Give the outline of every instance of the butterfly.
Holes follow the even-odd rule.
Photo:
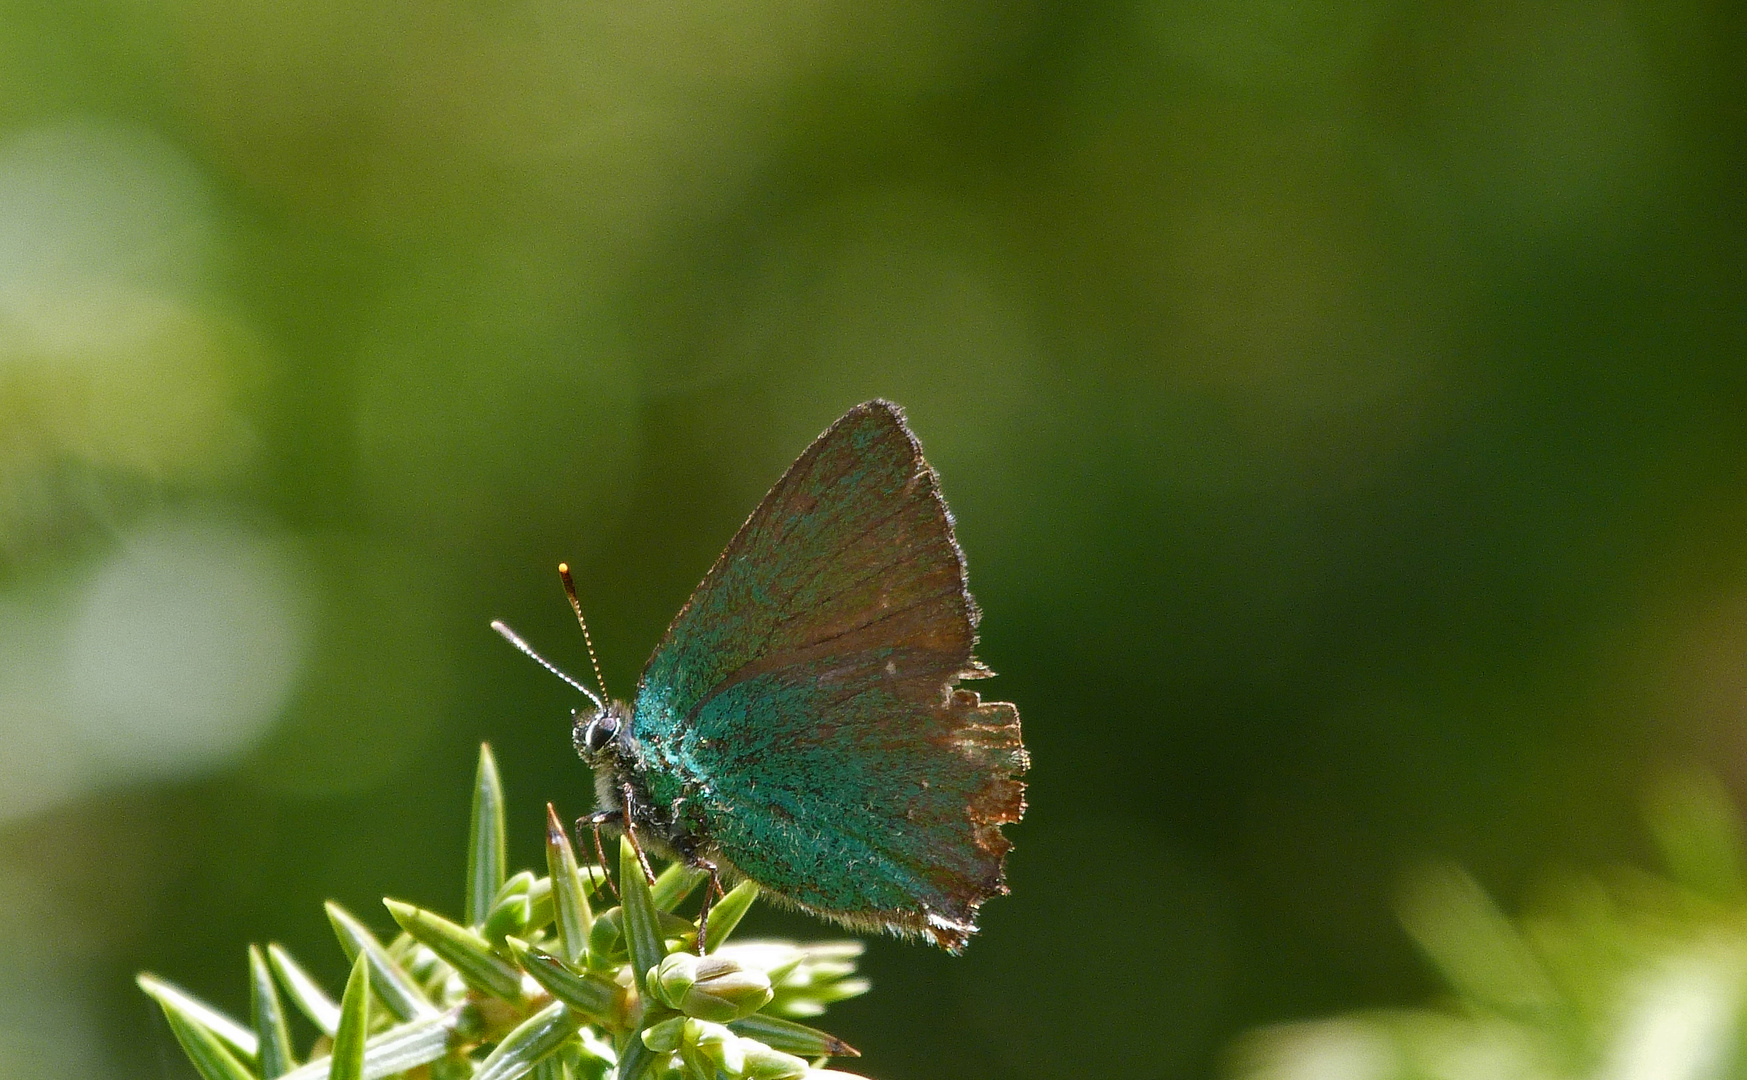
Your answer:
[[[1026,806],[1021,775],[1029,765],[1014,704],[984,701],[958,683],[994,674],[972,656],[979,611],[967,589],[964,558],[936,478],[898,405],[876,399],[849,410],[799,456],[748,518],[679,612],[648,661],[630,705],[596,695],[546,662],[499,622],[493,628],[595,701],[573,713],[573,743],[595,774],[598,812],[584,822],[621,826],[642,846],[709,872],[717,896],[722,877],[750,879],[783,903],[843,925],[922,937],[956,954],[967,944],[983,901],[1005,892],[1003,825],[1020,820]],[[568,572],[560,567],[580,619]]]

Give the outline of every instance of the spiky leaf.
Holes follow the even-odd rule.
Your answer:
[[[554,997],[586,1015],[590,1021],[608,1027],[619,1027],[626,1011],[623,989],[617,984],[597,975],[578,972],[564,964],[557,958],[516,939],[510,939],[509,944],[514,954],[525,970]]]
[[[355,959],[340,1005],[340,1019],[330,1055],[329,1080],[363,1080],[366,1043],[369,1025],[369,1003],[371,987],[371,965],[366,955],[360,955]]]
[[[400,1024],[366,1041],[363,1071],[364,1080],[378,1080],[439,1061],[447,1056],[469,1026],[464,1020],[465,1006],[458,1006],[430,1018]],[[282,1080],[324,1080],[328,1077],[330,1058],[321,1057],[286,1075]]]
[[[269,964],[281,985],[301,1012],[325,1035],[331,1038],[337,1029],[339,1008],[314,979],[281,945],[270,943],[267,950]]]
[[[192,999],[150,976],[142,975],[135,980],[141,989],[158,1001],[175,1036],[203,1080],[255,1080],[254,1076],[238,1059],[227,1042],[206,1025],[200,1009],[189,1009],[188,1004]]]
[[[594,917],[587,895],[587,887],[580,873],[574,850],[552,804],[548,803],[546,851],[554,915],[560,946],[559,957],[568,963],[576,963],[583,955],[593,923]]]
[[[640,993],[644,992],[646,975],[666,954],[660,930],[660,912],[654,902],[650,887],[643,876],[640,861],[629,839],[621,837],[620,888],[624,921],[623,928],[635,983]]]
[[[471,827],[468,851],[465,917],[468,925],[477,927],[483,924],[506,877],[506,833],[502,784],[494,757],[488,744],[481,744],[472,801],[470,823]]]
[[[488,942],[477,933],[423,909],[386,898],[384,903],[393,918],[409,934],[454,968],[469,986],[508,1001],[520,1001],[523,995],[520,972],[493,952]]]
[[[765,1014],[756,1014],[731,1022],[728,1026],[738,1034],[761,1041],[774,1049],[810,1058],[824,1056],[843,1056],[860,1057],[860,1052],[842,1040],[828,1033],[796,1022]]]
[[[747,912],[759,893],[759,886],[748,879],[732,889],[710,909],[705,939],[710,949],[715,949],[725,942]]]
[[[248,953],[250,970],[251,1017],[258,1044],[257,1062],[262,1080],[276,1080],[295,1068],[296,1062],[284,1011],[269,965],[258,946],[250,945]]]
[[[707,873],[689,866],[682,862],[675,862],[663,870],[651,888],[652,899],[657,909],[663,911],[671,911],[708,879]]]
[[[409,1020],[427,1017],[436,1014],[437,1010],[414,979],[393,960],[372,932],[359,920],[334,901],[329,901],[325,906],[330,921],[344,951],[352,959],[362,954],[371,966],[373,988],[379,999],[400,1019]]]
[[[184,990],[154,976],[143,974],[136,978],[136,983],[163,1006],[167,1008],[173,1005],[182,1016],[215,1035],[241,1059],[251,1061],[257,1056],[258,1042],[255,1033],[221,1011]]]
[[[532,1016],[503,1038],[474,1074],[474,1080],[514,1080],[533,1069],[538,1063],[556,1051],[561,1044],[580,1028],[586,1018],[556,1000]]]

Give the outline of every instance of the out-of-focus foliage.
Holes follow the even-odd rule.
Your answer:
[[[336,990],[347,978],[317,911],[325,898],[365,911],[390,890],[429,910],[455,910],[464,801],[449,782],[488,738],[511,770],[512,866],[548,799],[571,817],[591,809],[592,785],[568,745],[571,695],[485,629],[499,616],[571,667],[584,657],[552,568],[575,567],[610,687],[625,695],[666,623],[779,471],[845,407],[879,394],[905,405],[958,518],[997,696],[1019,702],[1036,764],[1004,896],[963,958],[873,941],[864,963],[883,990],[833,1013],[876,1077],[1212,1074],[1229,1039],[1255,1025],[1422,998],[1429,987],[1389,904],[1400,868],[1440,855],[1505,893],[1549,859],[1630,860],[1633,793],[1667,759],[1701,760],[1733,791],[1747,783],[1747,200],[1747,23],[1714,0],[1171,0],[756,1],[0,0],[0,1078],[179,1075],[173,1034],[130,983],[140,968],[166,972],[232,1015],[247,1011],[235,966],[248,940],[279,939]],[[759,907],[748,929],[796,936],[805,925]],[[1114,868],[1088,889],[1082,864]]]
[[[1248,1036],[1234,1052],[1233,1075],[1248,1080],[1579,1080],[1721,1080],[1747,1074],[1747,891],[1743,891],[1741,832],[1728,797],[1709,775],[1667,778],[1652,799],[1650,821],[1673,879],[1622,870],[1602,878],[1563,874],[1526,916],[1507,919],[1468,874],[1449,865],[1426,868],[1408,884],[1401,902],[1401,920],[1448,987],[1450,1001],[1435,1009],[1362,1012],[1340,1019],[1287,1025]]]

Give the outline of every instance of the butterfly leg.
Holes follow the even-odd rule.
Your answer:
[[[710,861],[698,857],[688,860],[694,868],[706,870],[709,875],[709,881],[706,887],[698,919],[697,950],[700,957],[707,952],[707,932],[709,916],[712,912],[715,901],[725,895],[717,867]]]
[[[621,823],[623,815],[620,811],[598,811],[583,818],[579,818],[576,823],[579,845],[581,841],[581,830],[586,823],[591,829],[593,846],[597,859],[597,863],[605,876],[605,880],[617,900],[623,901],[609,871],[599,833],[603,824]]]
[[[624,835],[629,839],[648,884],[653,886],[656,880],[646,856],[638,842],[633,824],[634,789],[631,784],[627,783],[622,786],[623,807],[622,811]]]

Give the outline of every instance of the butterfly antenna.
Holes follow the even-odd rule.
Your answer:
[[[489,625],[498,633],[520,651],[566,683],[592,700],[597,708],[605,708],[604,700],[592,690],[557,667],[542,656],[503,622],[495,620]]]
[[[585,638],[585,643],[602,698],[609,698],[588,627],[581,608],[574,582],[567,564],[561,562],[558,568],[568,600],[578,620]]]

